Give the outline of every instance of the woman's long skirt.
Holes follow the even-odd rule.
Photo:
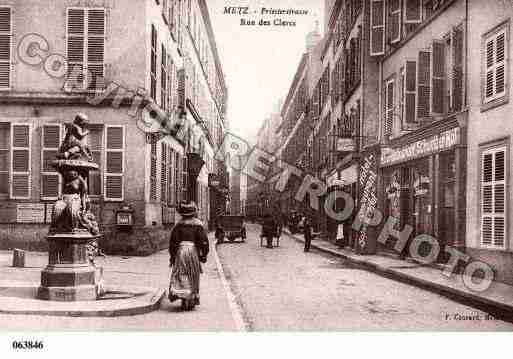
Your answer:
[[[174,264],[173,264],[170,281],[169,294],[170,301],[181,299],[199,301],[199,290],[201,267],[196,247],[193,242],[182,242],[179,246]]]

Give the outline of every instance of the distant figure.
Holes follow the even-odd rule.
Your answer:
[[[312,236],[312,227],[311,222],[309,218],[305,218],[304,222],[304,226],[303,228],[305,244],[304,247],[304,252],[309,252],[311,244]]]
[[[273,237],[277,236],[278,226],[278,225],[275,219],[271,214],[272,213],[267,213],[264,217],[262,227],[262,231],[261,236],[265,238],[266,238],[267,244],[267,248],[273,248],[272,241],[273,241]]]
[[[216,222],[215,237],[218,244],[219,244],[223,242],[225,235],[225,234],[224,230],[219,222],[217,224]]]
[[[201,263],[206,263],[209,246],[208,238],[202,222],[196,216],[198,211],[195,202],[183,203],[179,206],[178,211],[182,218],[172,230],[169,246],[170,260],[170,264],[172,267],[169,290],[169,300],[174,301],[178,299],[182,299],[182,308],[185,310],[191,310],[200,303],[199,289],[200,283]]]

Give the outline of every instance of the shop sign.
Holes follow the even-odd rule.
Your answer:
[[[381,165],[385,166],[421,157],[449,149],[454,146],[460,143],[460,128],[458,127],[452,129],[416,142],[397,148],[383,148],[381,154]]]
[[[358,216],[363,224],[358,236],[358,247],[360,251],[365,251],[368,244],[368,225],[365,218],[371,218],[377,205],[377,190],[376,186],[377,178],[377,168],[376,157],[374,154],[370,154],[364,157],[361,167],[360,172],[361,204],[360,210]]]
[[[19,223],[45,223],[45,205],[42,203],[25,203],[23,204],[17,204],[16,213],[16,221]]]
[[[349,185],[356,182],[358,174],[356,165],[353,165],[340,172],[340,176],[336,173],[327,178],[327,184],[328,188],[334,186],[344,186]]]
[[[337,148],[336,148],[338,152],[351,152],[355,151],[355,143],[354,139],[350,138],[340,138],[340,136],[337,140]]]

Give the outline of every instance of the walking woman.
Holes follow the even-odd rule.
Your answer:
[[[175,226],[172,231],[169,245],[170,263],[172,267],[169,290],[169,300],[172,302],[179,299],[182,299],[182,308],[185,310],[192,310],[195,305],[199,305],[200,301],[199,293],[201,266],[200,262],[206,263],[207,256],[209,251],[209,244],[206,231],[203,226],[202,222],[196,217],[197,213],[197,208],[194,202],[183,203],[178,207],[178,213],[183,217]]]

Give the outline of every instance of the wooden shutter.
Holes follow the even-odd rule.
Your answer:
[[[89,194],[91,196],[100,196],[102,193],[102,179],[101,172],[103,167],[102,164],[102,152],[104,148],[103,137],[103,125],[89,125],[90,134],[87,137],[88,144],[91,151],[93,157],[93,161],[100,166],[99,170],[94,170],[89,172],[88,184]]]
[[[85,50],[86,36],[85,17],[86,9],[79,9],[71,8],[67,10],[67,48],[68,74],[65,88],[70,91],[77,90],[83,90],[85,82]]]
[[[504,248],[506,235],[506,179],[506,147],[484,151],[482,154],[481,193],[481,243],[483,246],[490,247]]]
[[[9,195],[9,185],[10,181],[9,177],[10,169],[10,154],[11,150],[10,131],[10,123],[4,122],[0,124],[0,195]]]
[[[168,171],[167,167],[168,163],[167,155],[168,155],[167,147],[168,147],[166,143],[162,141],[161,146],[161,168],[160,183],[161,197],[160,199],[162,203],[167,203],[167,198],[168,192],[167,194],[168,184]]]
[[[486,54],[485,65],[486,69],[485,86],[485,102],[491,101],[504,95],[505,93],[505,76],[506,54],[506,42],[505,31],[501,30],[500,32],[491,37],[486,40],[485,48]]]
[[[10,89],[11,85],[11,56],[12,48],[11,44],[12,34],[12,21],[11,8],[7,7],[0,7],[0,89]]]
[[[416,92],[417,88],[416,83],[416,73],[417,63],[414,61],[406,61],[405,68],[405,73],[404,96],[404,118],[406,123],[416,123]]]
[[[31,173],[31,155],[30,151],[31,145],[31,128],[30,124],[11,124],[11,175],[10,179],[11,189],[10,193],[12,199],[30,199]]]
[[[91,80],[88,89],[92,91],[102,91],[105,87],[105,66],[104,62],[105,48],[105,9],[89,9],[87,13],[87,70]]]
[[[388,0],[388,6],[389,16],[387,25],[388,29],[388,37],[391,44],[396,43],[400,41],[401,37],[401,0]]]
[[[459,111],[462,109],[463,101],[463,82],[464,50],[464,45],[463,30],[461,26],[452,31],[452,47],[453,60],[452,97],[452,111]]]
[[[167,157],[168,161],[167,166],[168,172],[167,176],[168,176],[168,190],[167,202],[168,206],[171,206],[175,204],[175,169],[176,165],[175,160],[175,154],[171,146],[168,146],[168,150]]]
[[[51,163],[56,157],[61,139],[61,126],[58,124],[50,124],[42,126],[41,137],[42,148],[41,155],[41,200],[56,200],[60,193],[60,181],[61,181],[59,173],[52,167]]]
[[[124,187],[123,180],[125,155],[124,154],[125,145],[124,134],[124,126],[116,125],[107,125],[106,128],[105,143],[105,160],[106,158],[104,177],[104,196],[105,200],[114,201],[122,201],[124,197]]]
[[[167,82],[168,78],[167,73],[167,52],[164,44],[161,44],[161,95],[160,104],[161,108],[165,111],[167,108]]]
[[[385,134],[391,134],[393,129],[394,107],[394,80],[390,80],[386,82],[385,91]]]
[[[176,205],[178,205],[182,199],[182,159],[181,155],[177,152],[175,152],[175,193]]]
[[[177,90],[178,96],[178,106],[183,110],[185,110],[186,92],[186,88],[185,90],[186,84],[186,80],[185,69],[180,69],[177,74],[178,80],[177,84],[178,86],[178,92]]]
[[[155,138],[152,138],[152,140],[150,144],[150,180],[150,201],[156,201],[157,199],[157,144]]]
[[[104,77],[105,73],[105,9],[96,8],[92,9],[76,8],[68,8],[67,13],[67,46],[68,74],[65,89],[69,91],[81,91],[86,90],[95,92],[102,91],[105,87],[105,81]]]
[[[431,58],[431,86],[432,90],[431,103],[431,114],[436,115],[441,115],[444,111],[445,83],[445,43],[442,41],[435,40],[432,45]]]
[[[404,0],[405,14],[405,23],[414,23],[412,24],[421,23],[422,21],[422,0]]]
[[[371,5],[370,46],[370,55],[373,56],[384,55],[385,49],[385,7],[384,0],[371,0]]]
[[[431,54],[427,51],[420,51],[419,54],[417,66],[417,119],[430,118],[430,94],[431,96],[430,83],[431,79],[430,74],[430,60]]]
[[[151,38],[150,61],[150,96],[155,102],[157,101],[156,96],[157,96],[156,92],[157,88],[157,49],[157,31],[154,25],[152,23],[151,30]]]

